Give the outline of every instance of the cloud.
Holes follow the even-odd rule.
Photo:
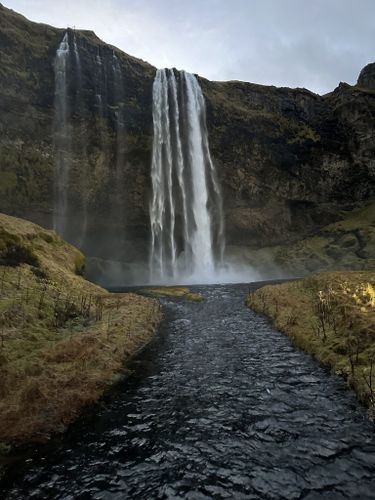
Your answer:
[[[341,81],[354,83],[361,68],[375,59],[375,2],[371,0],[261,0],[193,0],[186,2],[171,0],[67,0],[63,2],[53,2],[46,0],[4,0],[6,6],[12,8],[33,20],[61,27],[70,26],[94,30],[103,40],[116,46],[159,67],[172,66],[194,72],[211,79],[225,80],[236,79],[280,86],[306,87],[316,92],[323,93],[330,91]]]

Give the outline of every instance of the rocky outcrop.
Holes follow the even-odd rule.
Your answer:
[[[359,78],[358,76],[357,86],[364,89],[368,89],[375,90],[375,63],[370,63],[364,67],[360,73]]]
[[[237,244],[228,248],[230,259],[234,262],[247,262],[256,267],[264,279],[304,276],[316,270],[327,271],[334,269],[345,270],[375,270],[375,202],[371,202],[362,208],[351,211],[342,211],[340,220],[316,230],[313,234],[283,244],[254,248],[247,245],[241,245]]]
[[[227,242],[233,250],[288,245],[315,234],[323,227],[340,219],[342,210],[351,210],[363,205],[375,196],[375,119],[374,63],[363,68],[355,87],[342,83],[330,94],[320,96],[305,89],[278,88],[242,82],[211,82],[203,78],[199,80],[206,99],[208,125],[211,150],[223,188]],[[69,40],[75,39],[80,57],[81,73],[78,79],[75,65],[71,65],[68,96],[71,130],[68,228],[67,238],[94,257],[97,271],[108,269],[105,259],[127,262],[127,269],[138,269],[148,258],[149,227],[150,171],[152,139],[152,86],[155,68],[104,43],[91,32],[69,30]],[[52,226],[55,158],[53,130],[54,120],[54,75],[53,66],[56,50],[64,35],[64,30],[33,23],[0,5],[0,168],[2,181],[0,185],[0,211],[28,218],[47,227]],[[116,79],[116,70],[122,74],[121,86]],[[82,230],[82,219],[86,219],[84,236]]]

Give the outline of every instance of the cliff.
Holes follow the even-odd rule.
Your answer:
[[[248,262],[256,264],[254,253],[261,248],[290,245],[314,235],[328,225],[345,218],[345,214],[368,204],[374,197],[375,175],[375,106],[374,63],[363,69],[355,86],[342,83],[331,93],[321,96],[304,89],[277,88],[242,82],[212,82],[199,77],[206,103],[211,152],[218,171],[223,191],[227,242],[232,255],[245,255]],[[152,141],[152,86],[155,68],[104,43],[91,32],[68,30],[69,45],[77,45],[79,60],[73,57],[69,68],[68,99],[71,145],[66,153],[71,166],[68,189],[69,203],[66,238],[79,246],[94,259],[93,275],[110,272],[104,260],[121,261],[127,277],[133,280],[148,258],[149,230],[150,169]],[[55,92],[54,58],[66,30],[33,23],[0,5],[0,167],[2,179],[0,187],[0,210],[10,214],[22,216],[48,227],[52,226],[54,185],[56,120],[54,109]],[[314,270],[321,266],[311,264]]]

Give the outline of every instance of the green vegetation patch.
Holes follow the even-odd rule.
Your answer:
[[[36,267],[39,265],[39,261],[30,244],[24,242],[18,235],[9,233],[0,227],[0,265],[7,266],[17,266],[24,263]]]
[[[75,274],[76,274],[80,276],[84,276],[85,270],[85,266],[86,260],[82,253],[75,256]]]
[[[153,296],[160,297],[180,297],[191,301],[198,302],[203,301],[204,297],[199,293],[191,292],[189,288],[185,287],[159,287],[157,288],[146,288],[142,290],[142,292]]]

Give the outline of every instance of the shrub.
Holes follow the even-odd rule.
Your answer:
[[[13,267],[22,264],[28,264],[37,267],[39,266],[39,261],[32,249],[28,244],[25,244],[19,236],[10,234],[3,230],[0,230],[0,265],[10,266]]]
[[[80,276],[84,276],[85,272],[85,258],[83,254],[80,253],[76,255],[75,260],[75,271],[74,269],[75,274]]]

